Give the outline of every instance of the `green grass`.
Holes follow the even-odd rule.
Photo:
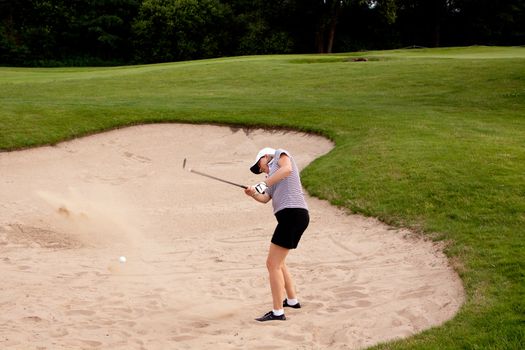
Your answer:
[[[521,349],[525,341],[525,248],[525,47],[473,47],[438,49],[381,51],[328,55],[257,56],[114,68],[26,69],[0,68],[0,149],[9,150],[48,144],[112,128],[140,123],[167,122],[211,123],[289,128],[315,132],[331,138],[337,145],[332,152],[311,164],[302,174],[309,193],[356,212],[377,217],[392,225],[409,227],[434,239],[448,242],[446,252],[463,280],[467,295],[466,303],[456,317],[444,325],[403,341],[379,345],[380,349]],[[350,62],[354,57],[368,57],[369,62]]]

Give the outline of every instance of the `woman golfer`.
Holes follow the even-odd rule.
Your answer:
[[[298,169],[289,152],[281,149],[263,148],[258,154],[250,170],[256,174],[264,173],[268,174],[265,181],[245,189],[245,193],[261,203],[266,203],[272,200],[273,210],[278,223],[273,234],[266,262],[268,271],[273,302],[273,310],[256,319],[257,321],[286,320],[284,313],[284,307],[300,308],[301,306],[297,299],[293,282],[285,262],[287,256],[290,250],[296,248],[302,235],[309,223],[309,217],[308,208],[303,193]],[[286,297],[283,302],[284,292]]]

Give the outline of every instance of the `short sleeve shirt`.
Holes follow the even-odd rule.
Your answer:
[[[281,210],[287,208],[301,208],[308,209],[304,196],[298,168],[294,160],[288,151],[281,149],[277,149],[272,160],[268,163],[269,169],[269,177],[279,169],[278,162],[282,154],[286,154],[290,159],[292,166],[292,171],[290,175],[279,182],[269,187],[266,192],[272,198],[273,212],[276,213]]]

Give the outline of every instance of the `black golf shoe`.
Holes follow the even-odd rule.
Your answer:
[[[274,315],[273,312],[274,311],[270,311],[263,316],[259,318],[256,318],[257,321],[262,322],[266,321],[279,320],[283,321],[287,319],[286,318],[284,314],[279,316]]]
[[[299,302],[297,304],[293,305],[289,305],[287,301],[287,300],[286,298],[283,302],[283,307],[290,307],[296,309],[302,308],[301,307],[301,306]]]

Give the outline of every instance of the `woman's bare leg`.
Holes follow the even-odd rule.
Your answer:
[[[276,310],[282,309],[283,305],[282,303],[284,296],[286,281],[284,270],[288,271],[285,266],[285,260],[289,251],[290,250],[271,243],[267,259],[267,267],[269,274],[270,284],[272,295],[273,305],[273,309]],[[289,274],[286,275],[290,278]],[[290,283],[291,279],[287,282]]]
[[[287,267],[286,263],[284,262],[282,267],[282,271],[284,279],[284,286],[286,291],[286,295],[288,299],[296,299],[296,295],[294,283]]]

